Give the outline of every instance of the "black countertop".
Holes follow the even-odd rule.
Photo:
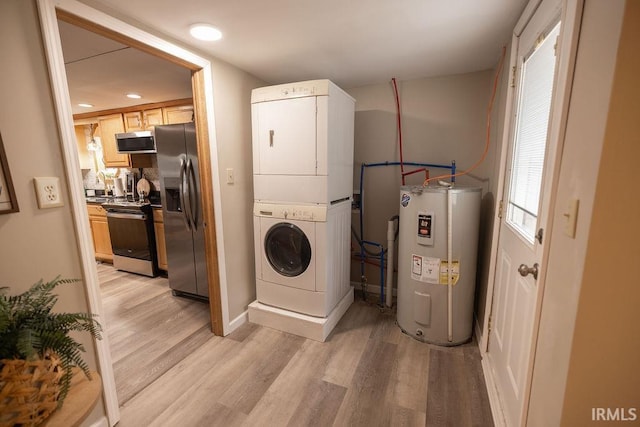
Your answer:
[[[119,197],[109,195],[99,194],[95,195],[97,196],[88,196],[85,198],[87,204],[100,204],[108,202],[119,201],[126,201],[128,198],[123,196]],[[152,191],[149,197],[150,204],[154,208],[160,208],[162,207],[160,195],[160,191]],[[95,191],[101,191],[100,189]]]
[[[123,197],[103,196],[89,196],[85,198],[87,204],[96,204],[100,205],[107,202],[120,201],[124,201],[127,199]],[[162,204],[158,201],[151,201],[151,208],[162,208]]]

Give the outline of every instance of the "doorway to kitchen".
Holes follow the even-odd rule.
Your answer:
[[[216,230],[216,223],[220,229],[220,212],[214,212],[214,197],[218,207],[220,203],[219,193],[212,190],[219,187],[212,177],[212,168],[217,166],[217,158],[211,156],[216,150],[214,126],[211,64],[208,60],[74,0],[37,0],[41,24],[62,144],[63,155],[69,187],[69,196],[72,209],[90,310],[100,317],[104,316],[86,203],[79,163],[67,82],[57,23],[59,19],[180,65],[190,70],[195,118],[197,125],[197,148],[203,167],[199,169],[202,186],[203,217],[207,224],[205,235],[208,280],[210,292],[210,327],[217,334],[222,334],[223,326],[229,322],[222,309],[226,306],[226,282],[221,282],[218,267],[225,268],[218,260]],[[108,339],[95,342],[99,368],[103,381],[105,407],[110,425],[115,425],[119,419],[119,408]]]
[[[103,308],[102,322],[109,342],[118,403],[121,407],[148,385],[188,355],[193,342],[199,343],[211,334],[209,310],[205,303],[173,297],[167,277],[168,267],[160,192],[160,175],[155,154],[121,154],[114,151],[114,133],[150,131],[156,125],[193,120],[191,70],[117,41],[108,38],[64,20],[67,15],[59,13],[58,23],[72,108],[85,192],[98,197],[87,197],[87,206],[96,256],[99,287]],[[151,184],[146,196],[152,205],[141,204],[135,220],[120,219],[131,210],[137,197],[135,181],[130,189],[125,178],[133,175]],[[118,229],[119,221],[140,222],[141,229],[156,235],[144,245],[134,244],[134,229],[128,222]],[[144,261],[138,257],[126,257],[125,249],[130,247],[136,252],[143,250],[149,253],[143,269],[129,268]],[[157,266],[162,277],[144,277],[157,275]],[[128,97],[132,93],[138,95],[139,99]],[[120,206],[125,213],[112,209]],[[115,190],[124,186],[119,195]]]

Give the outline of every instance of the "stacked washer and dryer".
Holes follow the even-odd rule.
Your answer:
[[[253,170],[254,174],[254,225],[256,288],[257,300],[249,305],[249,321],[320,341],[324,341],[353,301],[353,289],[350,284],[350,251],[351,199],[353,188],[354,99],[329,80],[315,80],[253,89],[252,94]]]

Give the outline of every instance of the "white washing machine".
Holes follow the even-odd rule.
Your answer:
[[[301,203],[329,203],[350,198],[353,192],[354,110],[356,101],[349,95],[329,80],[314,80],[259,88],[252,91],[252,120],[254,195],[255,201]]]
[[[254,202],[254,229],[257,301],[263,304],[315,317],[327,317],[348,292],[352,292],[349,279],[350,259],[350,237],[351,203],[347,201],[331,205],[307,205]]]

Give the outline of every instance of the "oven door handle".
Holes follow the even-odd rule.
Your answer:
[[[196,179],[192,161],[191,159],[187,159],[187,175],[189,197],[190,213],[193,229],[197,231],[199,219],[198,217],[199,205],[197,190]]]
[[[189,211],[190,209],[190,198],[187,191],[187,186],[185,185],[186,163],[184,158],[180,158],[180,189],[181,203],[183,218],[185,225],[188,230],[192,230]]]
[[[112,218],[127,219],[142,220],[146,220],[147,217],[146,214],[130,213],[118,212],[108,211],[106,215],[107,217]]]

